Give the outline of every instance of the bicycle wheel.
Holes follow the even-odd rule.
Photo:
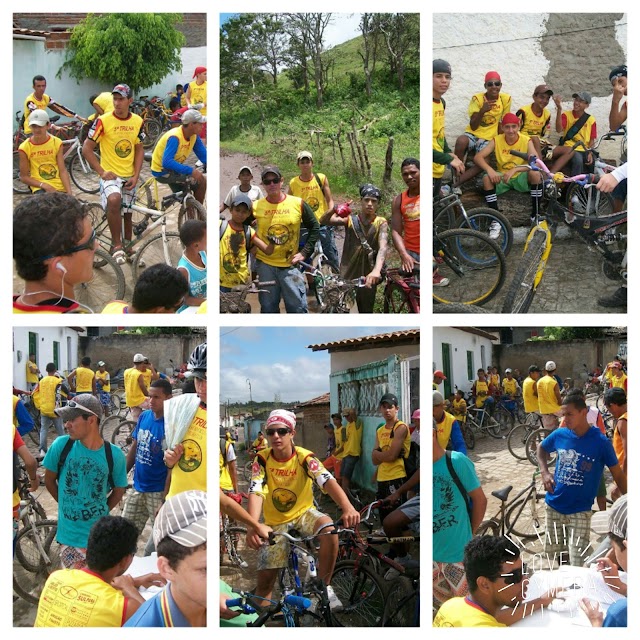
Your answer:
[[[483,314],[487,314],[492,312],[475,305],[459,303],[450,303],[446,304],[433,304],[433,314],[452,313],[459,313],[470,314],[474,313]]]
[[[319,306],[323,308],[328,304],[328,300],[326,299],[325,282],[328,279],[339,277],[339,271],[328,262],[324,260],[318,268],[320,275],[314,276],[313,282],[316,300]]]
[[[566,200],[569,210],[576,214],[597,217],[608,215],[614,212],[614,206],[613,197],[609,194],[601,192],[595,189],[587,189],[583,186],[573,182],[569,187],[566,193]]]
[[[439,274],[450,281],[447,286],[433,288],[433,297],[436,302],[445,303],[484,304],[493,298],[503,285],[506,272],[506,264],[504,255],[496,242],[483,233],[466,229],[453,229],[437,235],[434,239],[434,254]]]
[[[132,265],[132,275],[136,282],[143,268],[139,262],[144,261],[145,268],[157,264],[164,263],[176,268],[183,251],[178,232],[167,231],[164,235],[161,233],[146,239],[140,246],[135,255]]]
[[[468,450],[473,450],[475,446],[475,435],[472,429],[465,423],[461,423],[461,429],[463,438],[465,443]]]
[[[506,535],[514,534],[514,535],[527,540],[544,538],[545,529],[544,494],[537,494],[534,487],[528,496],[517,501],[510,506],[505,515],[506,523]]]
[[[47,578],[52,572],[62,568],[60,558],[60,545],[55,539],[57,531],[57,520],[43,520],[38,522],[32,527],[22,529],[18,534],[16,541],[16,550],[13,565],[13,588],[16,593],[29,603],[37,605],[43,588]],[[44,552],[46,557],[42,556],[40,549]]]
[[[525,448],[528,460],[535,466],[538,467],[537,454],[537,445],[541,443],[551,432],[551,430],[546,428],[540,428],[531,432],[525,443]],[[547,455],[548,459],[548,466],[555,464],[556,458],[556,452]]]
[[[418,590],[414,588],[413,581],[401,575],[390,585],[387,599],[384,607],[381,626],[386,627],[412,627],[419,626],[419,615],[415,615],[419,612],[419,603]]]
[[[523,460],[527,460],[526,449],[525,450],[526,441],[533,429],[530,425],[523,423],[513,427],[509,433],[507,439],[507,445],[510,452],[516,459]]]
[[[506,408],[502,407],[498,407],[494,412],[493,416],[500,426],[501,431],[504,431],[508,434],[514,426],[514,416]]]
[[[144,118],[142,129],[145,135],[145,136],[142,142],[144,148],[149,149],[153,147],[162,133],[162,125],[156,118]]]
[[[121,422],[124,422],[124,418],[117,415],[113,415],[108,417],[101,423],[100,428],[100,436],[107,441],[111,441],[111,437],[113,433],[117,427]]]
[[[13,192],[21,194],[27,194],[31,193],[30,187],[21,181],[19,175],[20,171],[19,164],[19,153],[17,150],[13,152]]]
[[[133,440],[132,435],[137,423],[133,421],[123,421],[114,429],[111,438],[111,443],[116,445],[126,454],[131,446]]]
[[[537,230],[527,247],[517,270],[510,284],[502,306],[502,313],[527,313],[532,301],[539,282],[537,278],[538,272],[543,271],[545,266],[543,259],[547,246],[547,234],[543,231]]]
[[[385,599],[385,589],[383,579],[375,573],[367,566],[358,561],[344,560],[336,564],[330,584],[343,605],[343,609],[339,611],[332,611],[331,616],[335,626],[352,627],[376,627],[381,625]]]
[[[507,217],[495,210],[488,207],[477,207],[467,212],[468,221],[463,217],[458,224],[458,228],[467,228],[481,232],[488,235],[497,242],[506,257],[509,253],[512,247],[513,241],[513,229]]]
[[[244,465],[243,470],[243,474],[246,481],[249,482],[251,481],[253,462],[254,461],[250,460]]]
[[[247,529],[243,526],[228,526],[223,530],[222,534],[225,550],[230,562],[238,569],[245,570],[249,569],[249,565],[242,555],[243,550],[247,551],[245,544]]]
[[[121,397],[116,393],[112,393],[110,396],[110,407],[111,415],[116,416],[120,414],[122,407],[123,402]]]
[[[602,413],[606,412],[606,408],[604,402],[604,393],[601,393],[598,397],[596,401],[596,406],[598,410]]]
[[[95,194],[99,192],[100,184],[100,175],[93,170],[86,159],[82,155],[80,147],[68,163],[68,168],[71,179],[75,186],[84,193]],[[99,162],[100,156],[97,150],[95,152]]]
[[[91,309],[96,313],[100,313],[105,306],[110,302],[123,299],[125,294],[125,277],[121,268],[110,254],[101,249],[97,249],[94,255],[93,279],[88,282],[78,285],[75,290],[76,299],[83,305]]]
[[[179,211],[178,218],[178,229],[180,229],[185,221],[190,220],[197,220],[206,221],[206,209],[201,203],[197,201],[193,195],[189,194],[185,198]]]
[[[384,289],[383,308],[384,313],[403,314],[412,313],[412,309],[406,294],[399,284],[392,282],[388,282]]]
[[[476,536],[484,536],[488,535],[495,536],[500,536],[500,523],[492,519],[482,522],[478,528],[475,533]]]
[[[507,436],[503,436],[501,432],[501,427],[494,417],[488,416],[485,417],[484,428],[489,434],[491,436],[496,439],[503,439]]]

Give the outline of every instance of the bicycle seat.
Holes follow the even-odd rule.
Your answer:
[[[506,502],[508,498],[509,494],[513,488],[511,485],[501,489],[491,492],[491,494],[502,502]]]

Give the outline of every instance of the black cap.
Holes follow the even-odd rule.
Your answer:
[[[442,59],[434,59],[433,62],[433,73],[446,73],[451,74],[451,65],[446,61]]]
[[[529,373],[536,372],[541,372],[541,369],[535,365],[531,365],[528,370]]]
[[[278,177],[279,179],[283,177],[278,167],[274,165],[269,165],[265,167],[264,168],[261,173],[261,179],[264,180],[265,176],[270,173],[272,173]]]
[[[380,400],[379,405],[381,405],[386,402],[387,403],[396,406],[398,406],[398,400],[396,395],[389,393],[385,393]]]

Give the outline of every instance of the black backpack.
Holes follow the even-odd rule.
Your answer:
[[[409,450],[406,456],[403,457],[406,477],[408,479],[419,469],[419,460],[420,450],[419,445],[415,442],[411,440]],[[402,421],[398,420],[395,424],[390,435],[390,439],[394,438],[396,425]]]
[[[243,225],[244,229],[245,239],[245,245],[247,254],[251,251],[251,233],[250,228],[247,224]],[[228,227],[228,221],[229,220],[225,219],[221,221],[219,232],[219,239],[221,240]]]
[[[104,447],[108,468],[108,486],[110,492],[115,488],[113,477],[113,466],[114,468],[113,455],[111,445],[108,441],[104,440]],[[57,481],[59,481],[61,471],[72,448],[75,443],[75,441],[69,438],[62,451],[58,462],[57,477]]]

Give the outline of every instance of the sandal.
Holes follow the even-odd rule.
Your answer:
[[[122,265],[126,263],[126,256],[124,251],[121,246],[117,248],[113,247],[111,253],[112,257],[114,258],[117,264]]]

